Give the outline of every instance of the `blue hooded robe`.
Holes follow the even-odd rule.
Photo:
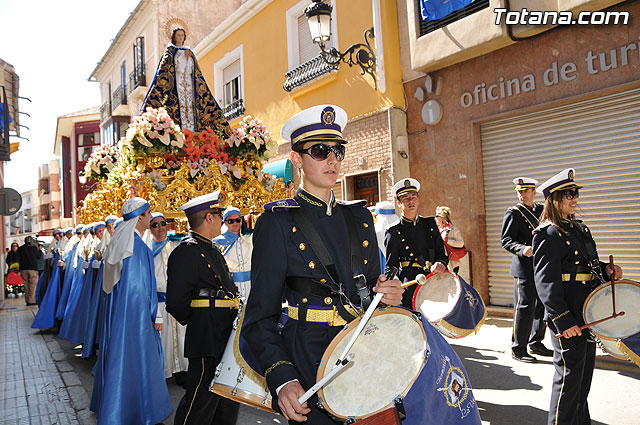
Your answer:
[[[159,332],[153,328],[157,310],[157,295],[152,252],[136,233],[134,240],[134,248],[133,255],[123,260],[120,279],[109,295],[105,315],[105,330],[97,364],[91,407],[97,409],[98,417],[98,425],[117,424],[155,425],[170,415],[173,410],[164,375],[163,356]]]

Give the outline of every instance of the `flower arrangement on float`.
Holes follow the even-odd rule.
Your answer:
[[[86,163],[84,168],[79,174],[89,180],[103,181],[107,179],[109,172],[114,168],[118,161],[120,154],[118,146],[109,146],[105,145],[99,147],[93,151]]]
[[[145,156],[151,153],[174,154],[182,148],[185,140],[184,135],[179,126],[170,117],[165,108],[161,107],[157,109],[149,107],[144,113],[139,116],[134,117],[126,133],[125,139],[131,146],[136,157],[141,156]]]

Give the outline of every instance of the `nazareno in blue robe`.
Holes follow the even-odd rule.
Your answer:
[[[104,266],[102,262],[99,268],[93,272],[97,273],[92,292],[83,341],[82,353],[81,358],[91,358],[94,354],[100,338],[98,334],[98,328],[102,329],[103,325],[103,321],[98,319],[102,316],[100,316],[100,306],[104,307],[104,303],[106,298],[106,294],[102,289],[102,278]]]
[[[81,256],[78,260],[77,266],[74,271],[69,296],[66,303],[64,314],[63,322],[60,329],[59,336],[72,342],[70,338],[70,332],[75,325],[73,319],[84,283],[84,277],[86,273],[85,269],[83,269],[82,264],[85,260]]]
[[[133,255],[124,259],[120,279],[109,295],[105,317],[105,331],[96,368],[96,378],[94,382],[94,393],[92,397],[92,408],[97,408],[98,418],[98,425],[111,424],[157,424],[170,415],[173,409],[165,381],[162,350],[159,332],[153,328],[157,311],[157,297],[153,258],[150,250],[136,233],[134,240],[134,248]]]
[[[56,254],[54,261],[53,271],[45,293],[31,327],[35,329],[49,329],[55,327],[55,316],[61,292],[60,272],[61,268],[57,265],[58,255]]]
[[[73,307],[69,301],[65,321],[69,320],[70,324],[67,330],[66,337],[73,344],[84,344],[84,339],[85,331],[88,321],[91,304],[93,285],[93,276],[98,271],[90,265],[85,271],[80,290],[75,307]],[[93,254],[88,261],[91,264],[95,258]]]
[[[67,302],[71,290],[75,269],[73,266],[73,261],[80,242],[78,241],[71,250],[63,258],[66,264],[66,267],[64,271],[64,277],[62,281],[62,291],[56,312],[56,319],[61,320],[63,319]]]

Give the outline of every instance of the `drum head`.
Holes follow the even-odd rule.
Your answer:
[[[591,331],[598,336],[606,338],[623,338],[634,334],[640,332],[640,310],[638,307],[640,304],[640,285],[636,282],[625,280],[621,280],[615,283],[615,293],[616,311],[619,312],[625,311],[625,314],[592,326]],[[608,283],[599,287],[588,296],[585,302],[583,315],[585,323],[590,323],[607,317],[612,314],[612,297],[611,284]]]
[[[319,397],[324,401],[323,406],[332,416],[345,420],[349,417],[361,418],[369,416],[391,406],[394,399],[407,393],[425,363],[425,352],[427,348],[426,334],[419,319],[409,311],[401,308],[390,307],[375,312],[356,340],[350,352],[356,355],[354,359],[326,385],[319,392]],[[359,323],[357,318],[337,335],[324,353],[317,375],[318,381],[330,371]]]
[[[414,295],[413,304],[414,310],[419,311],[431,322],[437,322],[449,314],[456,304],[460,293],[460,286],[455,276],[449,272],[442,272],[444,273],[433,274],[428,277],[426,283],[418,287]]]

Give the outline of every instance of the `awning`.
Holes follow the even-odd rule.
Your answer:
[[[293,169],[292,162],[288,158],[281,160],[277,161],[264,165],[262,171],[283,179],[285,183],[290,180],[293,180]]]

